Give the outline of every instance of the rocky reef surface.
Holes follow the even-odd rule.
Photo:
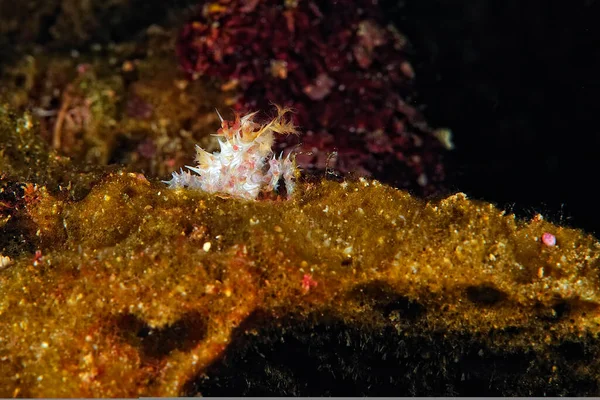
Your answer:
[[[143,174],[112,167],[79,168],[41,142],[36,126],[26,116],[16,117],[3,112],[0,130],[1,205],[3,267],[0,273],[0,350],[0,395],[26,397],[187,395],[200,394],[358,394],[478,394],[527,395],[595,394],[598,390],[599,275],[600,243],[582,231],[553,225],[539,216],[523,222],[489,204],[470,200],[460,193],[435,201],[424,201],[373,180],[303,180],[291,200],[245,201],[183,189],[173,190]]]

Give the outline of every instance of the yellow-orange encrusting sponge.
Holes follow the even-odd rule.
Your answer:
[[[281,154],[278,158],[273,154],[272,147],[274,140],[274,134],[285,134],[298,133],[292,123],[283,117],[290,110],[277,107],[277,116],[267,123],[262,125],[253,121],[256,112],[241,117],[237,114],[235,121],[225,121],[220,115],[221,127],[216,133],[221,151],[212,154],[197,146],[196,167],[186,166],[193,174],[188,171],[173,172],[171,180],[165,182],[172,188],[186,187],[212,193],[221,193],[244,199],[256,199],[260,192],[277,191],[280,180],[283,179],[288,197],[294,192],[295,181],[298,171],[293,154],[289,153],[284,159]]]

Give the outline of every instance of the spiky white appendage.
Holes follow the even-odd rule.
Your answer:
[[[288,134],[296,132],[292,124],[282,118],[288,110],[278,109],[278,116],[263,126],[253,122],[254,112],[241,118],[237,116],[235,122],[224,121],[220,116],[222,124],[217,134],[220,148],[220,152],[210,154],[198,146],[196,158],[198,165],[194,167],[186,166],[193,174],[187,171],[173,172],[171,180],[165,182],[171,188],[179,188],[186,187],[200,190],[210,193],[221,193],[245,199],[256,199],[261,191],[277,191],[280,179],[283,179],[288,197],[294,192],[296,178],[299,172],[292,154],[288,154],[286,158],[274,156],[271,148],[274,141],[274,134]]]

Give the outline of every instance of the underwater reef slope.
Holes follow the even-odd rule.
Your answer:
[[[599,395],[599,242],[583,231],[554,225],[537,216],[528,221],[518,220],[489,204],[470,200],[460,193],[435,201],[424,201],[373,180],[300,181],[291,199],[241,200],[182,189],[173,190],[136,172],[99,167],[81,170],[36,140],[36,126],[26,118],[15,118],[3,113],[0,122],[0,247],[2,254],[0,276],[0,397],[53,397],[268,394],[329,395]]]

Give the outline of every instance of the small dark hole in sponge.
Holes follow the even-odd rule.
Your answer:
[[[506,299],[507,297],[506,293],[499,290],[491,285],[485,284],[483,285],[475,286],[471,286],[467,287],[466,292],[467,298],[472,302],[476,304],[488,306],[494,305]]]
[[[384,282],[373,282],[368,284],[360,286],[352,290],[352,296],[358,299],[363,299],[362,303],[372,304],[373,309],[380,311],[385,317],[389,317],[393,313],[397,314],[403,319],[413,321],[424,315],[426,311],[425,306],[411,299],[396,292],[391,286]]]
[[[201,315],[196,313],[191,313],[185,315],[176,322],[171,325],[158,329],[150,327],[148,324],[136,316],[131,314],[126,314],[121,316],[117,319],[116,324],[120,336],[132,345],[138,348],[144,357],[148,358],[159,359],[165,357],[174,350],[189,351],[205,338],[207,326],[205,318]]]

